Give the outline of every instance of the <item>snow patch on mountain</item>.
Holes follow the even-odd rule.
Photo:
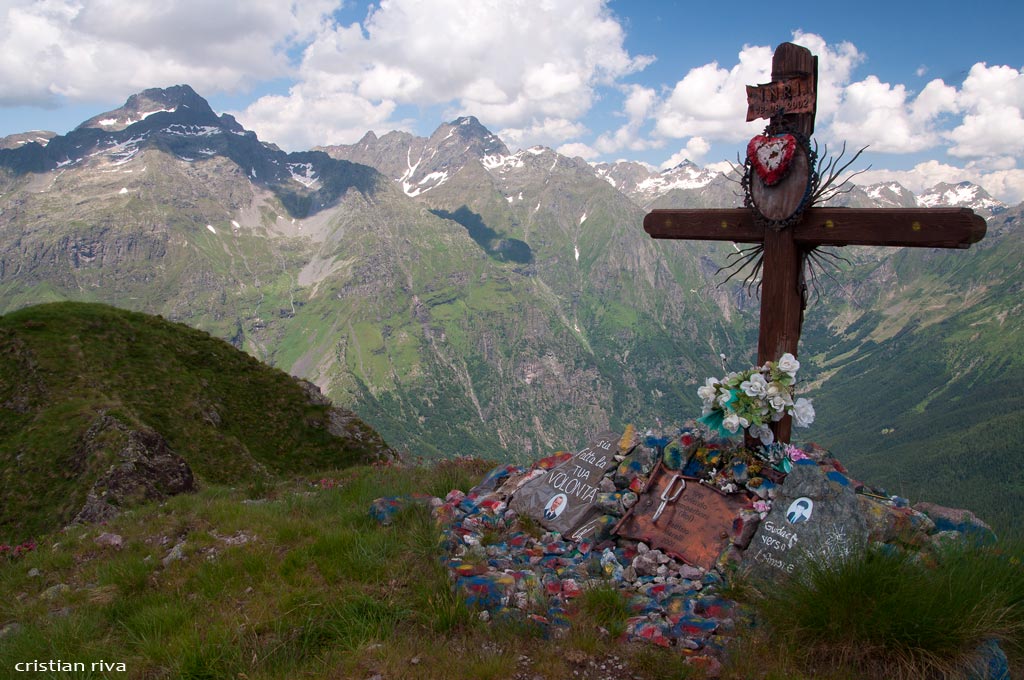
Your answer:
[[[211,136],[219,134],[224,130],[216,126],[196,125],[173,124],[164,128],[165,133],[184,136]]]
[[[917,204],[922,207],[934,207],[947,206],[966,207],[981,212],[1000,212],[1006,209],[1006,205],[990,196],[982,187],[967,181],[956,184],[939,183],[916,198]]]
[[[592,165],[595,174],[615,188],[642,204],[646,204],[675,189],[698,190],[707,186],[721,173],[701,168],[691,162],[686,161],[672,168],[659,172],[653,166],[631,161],[617,161],[613,163],[597,163]]]
[[[865,187],[865,192],[871,199],[879,200],[883,198],[884,192],[890,192],[901,196],[910,194],[909,190],[905,188],[897,182],[888,182]]]
[[[411,197],[415,197],[440,186],[446,182],[449,178],[449,172],[446,170],[432,172],[426,175],[414,185],[407,181],[403,182],[403,189],[406,194]]]
[[[524,167],[522,152],[517,152],[516,154],[508,155],[490,155],[484,156],[481,160],[483,167],[490,172],[496,171],[501,172]]]
[[[647,194],[661,195],[675,189],[698,189],[708,185],[719,173],[703,170],[691,163],[685,163],[652,176],[637,185],[637,191]]]
[[[112,129],[119,130],[146,119],[154,114],[166,112],[172,113],[177,111],[177,107],[172,108],[161,108],[138,113],[138,117],[130,116],[123,118],[117,117],[103,118],[95,121],[98,126],[104,129]]]
[[[285,164],[293,180],[308,188],[317,188],[319,178],[312,164],[308,163],[293,163]]]

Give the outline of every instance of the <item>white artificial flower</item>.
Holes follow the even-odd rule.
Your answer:
[[[725,407],[732,398],[731,392],[727,390],[723,390],[717,398],[717,400],[720,406]]]
[[[774,434],[769,426],[763,424],[761,425],[754,425],[749,427],[748,432],[751,436],[757,438],[765,445],[771,445],[774,441]]]
[[[783,372],[793,377],[799,369],[800,363],[792,353],[784,353],[779,359],[776,365],[779,371]]]
[[[740,387],[747,396],[754,397],[760,397],[765,396],[767,392],[768,384],[764,377],[759,372],[751,375],[749,379],[741,383]]]
[[[746,428],[749,425],[749,421],[745,418],[738,416],[738,414],[732,413],[724,418],[722,423],[723,427],[731,433],[736,433],[740,427]]]
[[[804,398],[800,398],[796,400],[792,410],[795,424],[799,427],[807,427],[814,421],[815,413],[811,400]]]
[[[717,379],[712,377],[708,377],[704,386],[698,388],[697,394],[705,404],[711,404],[714,400],[716,392],[716,387]]]
[[[766,397],[773,410],[777,412],[784,412],[787,407],[792,405],[792,399],[788,389],[776,382],[771,382],[766,389]]]

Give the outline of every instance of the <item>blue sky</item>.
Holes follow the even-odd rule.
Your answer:
[[[940,181],[973,180],[1007,202],[1024,201],[1024,50],[1019,43],[1024,14],[1018,3],[884,2],[779,4],[564,0],[391,0],[375,3],[304,0],[293,4],[269,0],[0,0],[0,135],[40,128],[64,133],[92,115],[119,106],[133,91],[188,82],[218,110],[231,112],[263,139],[293,151],[321,144],[354,142],[366,132],[402,129],[423,135],[458,115],[473,114],[514,148],[540,144],[595,161],[634,159],[664,168],[687,158],[705,166],[733,158],[763,123],[743,123],[743,86],[767,80],[771,49],[789,39],[806,45],[818,54],[822,69],[816,137],[829,144],[868,145],[866,181],[897,180],[918,191]]]

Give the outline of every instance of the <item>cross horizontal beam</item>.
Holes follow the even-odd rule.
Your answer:
[[[800,222],[792,227],[794,241],[800,246],[836,246],[857,245],[950,248],[965,249],[983,238],[987,229],[985,220],[968,208],[893,208],[861,209],[825,207],[807,209]],[[756,223],[750,210],[739,208],[714,210],[689,210],[665,209],[655,210],[645,216],[644,229],[653,238],[715,240],[745,243],[764,242],[765,229]]]

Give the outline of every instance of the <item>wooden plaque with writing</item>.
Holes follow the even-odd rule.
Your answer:
[[[707,568],[712,567],[729,542],[729,531],[740,510],[747,505],[745,494],[727,495],[702,484],[696,478],[684,478],[686,485],[675,501],[667,502],[658,519],[654,520],[662,501],[662,495],[673,495],[669,487],[676,475],[673,471],[667,470],[659,463],[652,475],[647,489],[637,503],[616,527],[615,533],[626,538],[643,541],[652,547],[660,549],[692,565]]]
[[[772,118],[782,112],[786,114],[811,113],[816,112],[816,77],[811,74],[802,74],[795,77],[781,78],[768,83],[746,87],[748,107],[746,121],[750,122],[759,118]]]

